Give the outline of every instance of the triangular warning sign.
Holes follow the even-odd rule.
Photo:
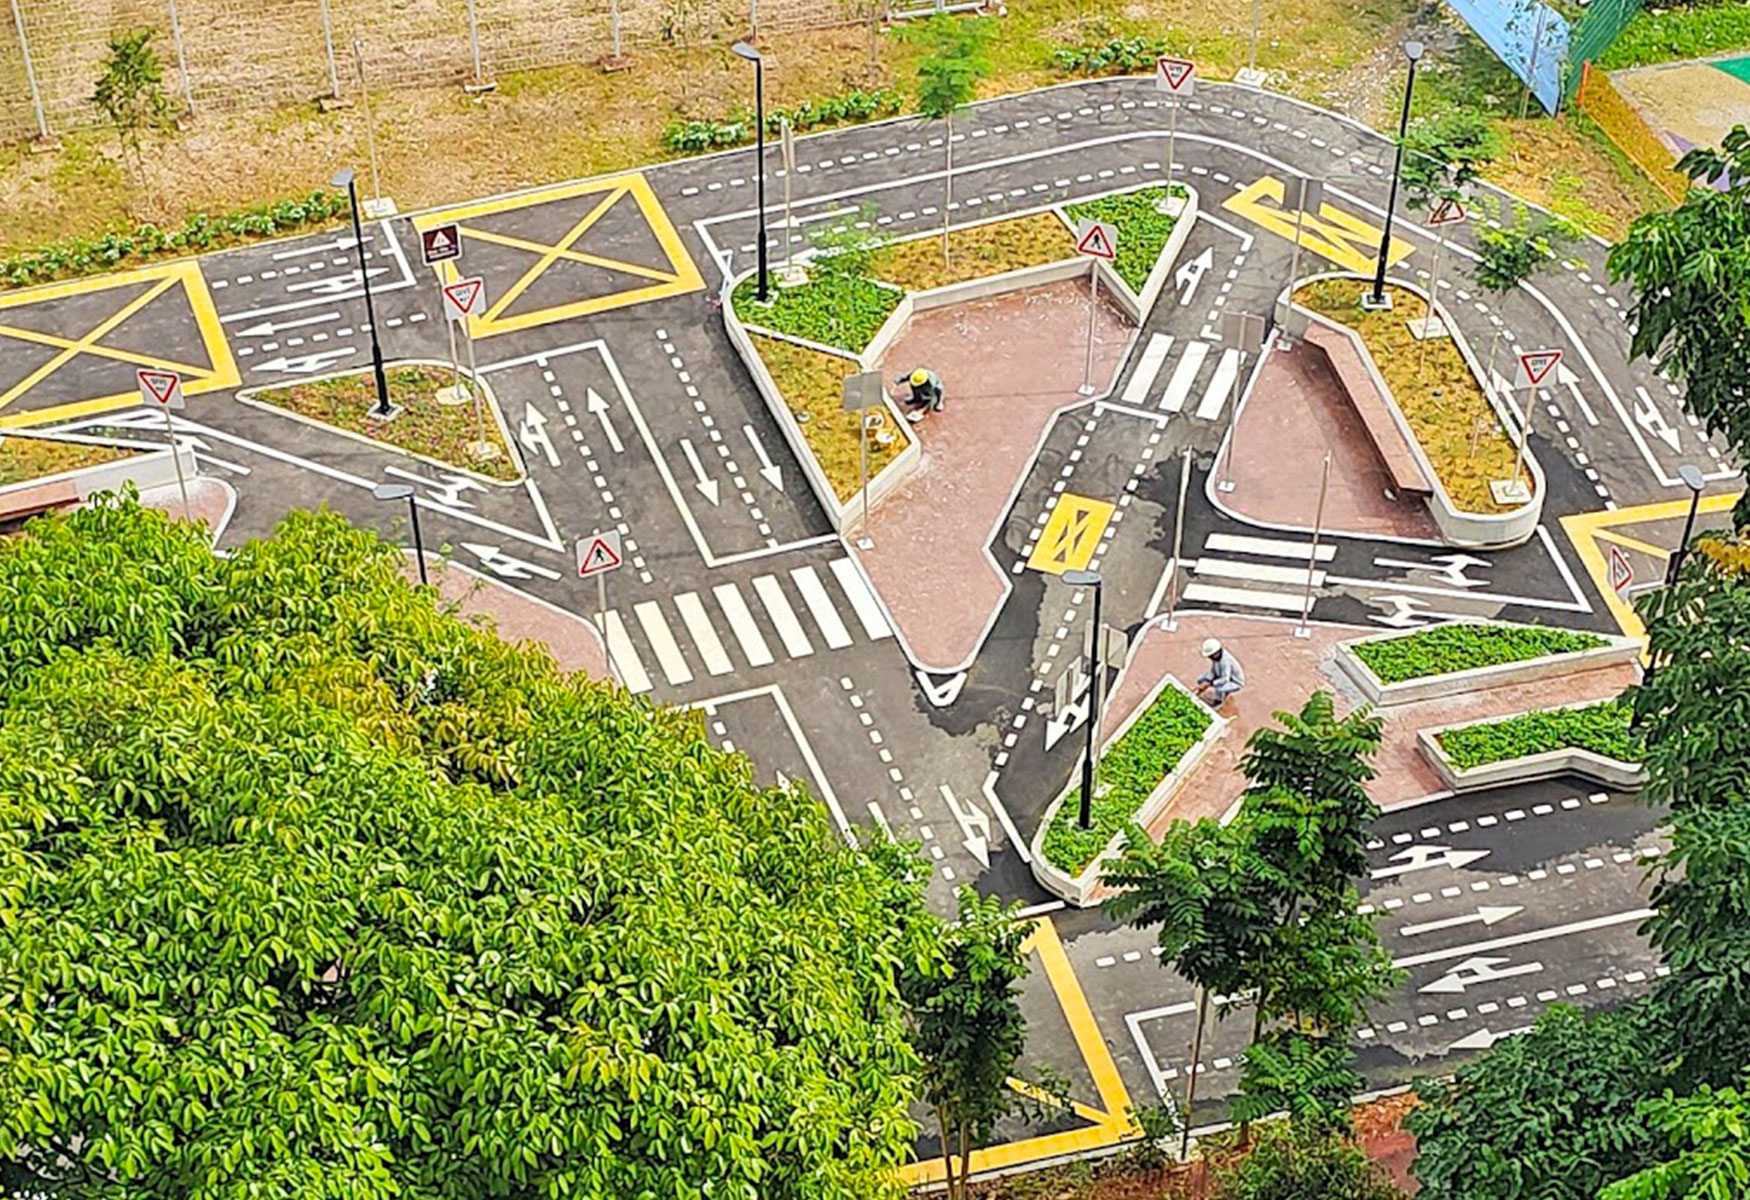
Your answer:
[[[465,316],[474,312],[484,287],[484,280],[479,277],[472,277],[446,285],[443,289],[444,298],[456,315]]]
[[[1078,241],[1076,249],[1078,253],[1107,260],[1115,259],[1116,250],[1106,226],[1096,223],[1088,228]]]
[[[180,377],[177,373],[150,369],[139,369],[136,374],[143,393],[147,398],[161,405],[170,405],[180,382]]]
[[[579,576],[584,577],[618,568],[623,563],[620,554],[603,538],[596,536],[584,550],[579,560]]]
[[[1451,196],[1441,199],[1431,213],[1427,222],[1430,227],[1462,222],[1468,219],[1468,213],[1461,201]]]
[[[440,228],[431,232],[428,241],[429,250],[435,255],[447,253],[454,246],[447,229]]]
[[[1194,64],[1191,60],[1169,57],[1160,57],[1157,62],[1158,75],[1170,91],[1178,92],[1183,88],[1194,72]]]
[[[1608,571],[1610,586],[1620,596],[1635,579],[1632,563],[1619,547],[1609,547]]]
[[[1539,350],[1520,354],[1519,358],[1522,378],[1527,386],[1536,387],[1541,385],[1561,360],[1563,353],[1559,350]]]

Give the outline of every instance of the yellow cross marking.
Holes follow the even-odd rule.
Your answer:
[[[547,248],[537,263],[500,296],[485,315],[485,320],[490,321],[498,317],[529,285],[549,268],[610,209],[625,192],[622,188],[610,192],[555,245]]]
[[[1669,558],[1670,551],[1617,532],[1618,527],[1685,517],[1691,500],[1684,498],[1618,509],[1568,515],[1561,518],[1562,527],[1624,635],[1644,640],[1645,628],[1631,604],[1618,595],[1609,580],[1609,568],[1600,542],[1612,542],[1662,558]],[[1703,496],[1697,505],[1697,513],[1706,515],[1730,511],[1738,497],[1732,493]]]
[[[1030,568],[1052,574],[1060,574],[1068,570],[1085,568],[1092,559],[1114,510],[1114,504],[1066,492],[1059,497],[1027,563]]]
[[[653,280],[673,281],[673,272],[566,249],[558,257],[563,260],[610,269]],[[464,236],[469,239],[498,244],[543,255],[551,251],[553,247],[492,231],[468,228]]]
[[[1359,217],[1327,203],[1315,214],[1308,212],[1300,218],[1300,241],[1306,248],[1357,274],[1369,274],[1375,269],[1382,230]],[[1284,192],[1283,181],[1267,174],[1226,200],[1222,206],[1293,243],[1296,236],[1296,215],[1280,207]],[[1413,245],[1393,237],[1388,254],[1388,265],[1399,263],[1413,253]]]

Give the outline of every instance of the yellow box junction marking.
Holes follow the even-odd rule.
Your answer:
[[[1059,575],[1068,570],[1085,568],[1096,553],[1103,533],[1114,511],[1114,504],[1066,492],[1058,499],[1027,563],[1028,567],[1042,572]]]
[[[532,265],[501,291],[496,281],[489,281],[487,312],[469,319],[473,337],[483,338],[701,290],[705,283],[645,176],[637,173],[572,183],[423,215],[414,222],[418,230],[455,222],[464,241],[473,240],[525,251],[537,256]],[[645,285],[510,315],[506,312],[537,280],[557,263],[568,261],[608,269],[651,281]],[[579,247],[591,229],[623,198],[631,199],[668,260],[664,268],[623,261],[608,253],[595,253]],[[600,198],[552,245],[469,223],[490,216],[592,195]],[[452,261],[438,265],[442,282],[452,283],[463,275]]]
[[[1325,203],[1318,214],[1308,213],[1301,217],[1301,245],[1354,273],[1370,274],[1375,270],[1382,230],[1357,216]],[[1225,201],[1222,206],[1293,243],[1295,237],[1296,215],[1280,208],[1285,189],[1282,180],[1266,174]],[[1404,261],[1415,249],[1409,242],[1393,237],[1388,254],[1388,265]]]
[[[12,339],[54,348],[58,353],[0,394],[0,413],[81,355],[128,363],[132,366],[177,371],[182,377],[184,394],[190,396],[237,386],[241,379],[202,272],[194,260],[186,260],[0,295],[0,341]],[[102,345],[102,340],[179,285],[197,327],[209,365],[201,366],[154,354]],[[149,283],[143,292],[121,303],[95,326],[73,337],[18,327],[8,319],[7,312],[83,295],[124,288],[141,283]],[[82,399],[45,408],[0,415],[0,428],[17,428],[131,407],[140,403],[137,386],[124,391]]]
[[[1009,1142],[975,1151],[971,1156],[970,1171],[977,1173],[1016,1167],[1027,1163],[1096,1150],[1138,1135],[1140,1131],[1130,1116],[1130,1097],[1104,1040],[1052,921],[1048,917],[1039,919],[1022,947],[1023,953],[1037,954],[1098,1094],[1099,1107],[1073,1102],[1073,1111],[1091,1124],[1085,1127]],[[944,1181],[944,1172],[941,1160],[936,1158],[903,1167],[900,1178],[909,1187]],[[1025,1081],[1010,1079],[1010,1087],[1033,1095]]]
[[[1624,635],[1645,640],[1645,627],[1629,603],[1617,594],[1610,585],[1607,555],[1602,543],[1612,543],[1662,559],[1668,559],[1672,548],[1656,546],[1617,530],[1623,527],[1663,520],[1682,519],[1688,512],[1690,499],[1684,498],[1619,509],[1567,515],[1561,518],[1562,527]],[[1697,506],[1697,514],[1706,515],[1729,511],[1738,499],[1738,494],[1717,494],[1702,497]]]

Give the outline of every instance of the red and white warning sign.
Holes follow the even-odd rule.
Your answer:
[[[1426,223],[1431,227],[1435,227],[1463,222],[1468,219],[1468,212],[1461,201],[1453,197],[1443,197],[1431,211]]]
[[[1079,254],[1107,261],[1115,260],[1117,250],[1117,230],[1113,224],[1083,219],[1078,226],[1076,236],[1076,249]]]
[[[446,285],[442,288],[445,305],[446,318],[454,322],[460,322],[471,316],[483,315],[486,309],[484,280],[480,277],[468,277]]]
[[[1157,87],[1178,97],[1188,98],[1195,92],[1195,65],[1193,61],[1181,58],[1162,56],[1157,59]]]
[[[1558,349],[1545,349],[1521,353],[1518,357],[1519,366],[1517,384],[1520,388],[1533,388],[1541,386],[1561,361],[1564,352]]]
[[[586,578],[618,569],[623,563],[620,532],[616,530],[604,530],[579,539],[576,544],[578,578]]]
[[[185,408],[180,376],[177,372],[142,368],[136,371],[142,402],[165,409],[180,410]]]
[[[1631,561],[1620,547],[1610,546],[1608,558],[1608,575],[1610,586],[1619,597],[1624,595],[1629,586],[1634,582],[1635,575]]]
[[[460,230],[456,223],[449,223],[421,231],[422,256],[424,264],[428,266],[457,259],[461,256]]]

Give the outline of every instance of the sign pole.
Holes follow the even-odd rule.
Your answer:
[[[481,458],[493,457],[490,450],[496,450],[486,438],[483,393],[478,383],[475,342],[468,318],[464,318],[463,324],[470,368],[469,391],[473,398],[477,435],[477,444],[476,449]]]
[[[1520,434],[1514,470],[1511,478],[1516,485],[1520,482],[1526,453],[1526,447],[1534,420],[1537,401],[1536,390],[1534,386],[1527,390],[1523,413],[1523,419],[1520,423]]]
[[[1326,503],[1332,458],[1328,450],[1324,457],[1319,498],[1315,513],[1315,521],[1309,556],[1300,622],[1294,632],[1296,638],[1306,638],[1310,636],[1309,616],[1313,601],[1313,581],[1317,565],[1322,532],[1322,521]]]
[[[1169,582],[1167,616],[1165,628],[1169,633],[1177,629],[1175,613],[1178,594],[1178,570],[1182,557],[1182,547],[1184,527],[1184,517],[1187,501],[1192,452],[1188,446],[1183,452],[1181,462],[1181,474],[1175,523],[1172,563],[1173,577]]]
[[[1176,148],[1176,130],[1178,113],[1180,106],[1180,101],[1175,97],[1169,103],[1169,146],[1166,164],[1167,197],[1170,202]]]
[[[862,535],[858,543],[860,547],[866,549],[871,548],[873,544],[869,526],[870,512],[868,485],[868,423],[866,410],[859,410],[857,417],[859,425],[859,444],[860,488],[862,504]]]
[[[1084,382],[1078,389],[1078,393],[1083,396],[1092,396],[1096,389],[1093,382],[1094,362],[1094,350],[1099,299],[1099,277],[1097,264],[1090,262],[1090,310],[1084,372]]]
[[[452,394],[456,402],[460,402],[463,397],[460,379],[459,352],[456,339],[455,322],[447,320],[449,344],[449,350],[453,373]]]
[[[192,514],[183,471],[173,429],[170,408],[164,407],[164,414],[166,434],[171,453],[185,519],[192,522]]]
[[[1420,379],[1425,361],[1426,343],[1435,337],[1436,324],[1439,320],[1436,314],[1435,307],[1439,278],[1440,260],[1443,240],[1437,232],[1430,268],[1429,290],[1425,306],[1425,315],[1423,327],[1423,337],[1418,339],[1417,356],[1417,372]],[[1444,332],[1443,321],[1439,329]]]

